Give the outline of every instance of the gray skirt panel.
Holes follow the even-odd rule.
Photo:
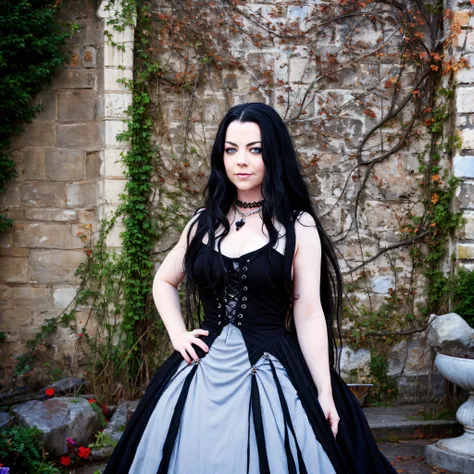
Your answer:
[[[255,375],[249,362],[246,345],[240,330],[234,324],[227,324],[212,345],[208,354],[201,359],[191,383],[182,414],[178,433],[172,453],[168,472],[175,474],[247,474],[259,474],[259,462],[256,438],[251,410],[250,399],[252,376],[256,377],[260,398],[260,403],[265,439],[265,444],[271,473],[280,474],[288,473],[285,445],[285,424],[280,400],[269,360],[273,363],[287,404],[297,440],[308,474],[336,474],[332,464],[315,436],[305,411],[284,367],[274,356],[268,354],[257,361]],[[129,474],[156,474],[162,458],[162,450],[168,431],[172,415],[186,377],[193,366],[183,361],[158,401],[139,443]],[[298,462],[295,440],[290,432],[289,436],[291,449],[297,468]],[[250,457],[247,462],[247,449]]]

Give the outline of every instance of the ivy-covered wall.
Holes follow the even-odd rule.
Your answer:
[[[6,384],[11,381],[12,373],[18,362],[16,358],[27,351],[27,341],[33,339],[40,331],[41,325],[48,319],[58,316],[75,296],[81,277],[75,274],[79,264],[85,260],[84,245],[81,237],[97,224],[98,182],[100,167],[101,132],[97,114],[98,80],[97,57],[99,34],[95,0],[64,2],[57,19],[63,29],[74,23],[77,29],[63,49],[69,59],[67,64],[59,68],[51,84],[45,84],[41,93],[34,100],[43,105],[42,110],[20,136],[14,138],[9,155],[15,162],[18,176],[7,184],[6,192],[0,195],[1,207],[14,222],[12,227],[0,235],[0,291],[2,346],[1,376]],[[50,354],[46,354],[36,370],[48,374],[57,360],[58,367],[72,368],[77,336],[69,331],[61,329]],[[17,381],[21,385],[28,377]],[[78,322],[83,316],[77,312]]]
[[[449,310],[446,277],[462,262],[468,269],[472,262],[473,165],[469,155],[471,71],[467,68],[471,46],[468,4],[360,1],[324,2],[229,0],[221,2],[195,0],[105,1],[82,10],[73,2],[63,10],[83,26],[71,42],[72,60],[41,97],[49,106],[15,143],[14,152],[21,174],[9,187],[4,204],[15,221],[15,228],[0,237],[3,265],[1,286],[6,302],[2,327],[9,359],[3,365],[7,375],[42,321],[61,314],[78,289],[86,290],[68,320],[75,320],[75,331],[63,328],[53,344],[58,362],[77,353],[71,345],[85,336],[105,340],[96,323],[117,314],[132,371],[146,381],[157,359],[152,349],[166,340],[155,335],[154,311],[146,283],[198,204],[206,181],[210,148],[220,119],[232,104],[260,100],[276,108],[290,127],[319,212],[336,245],[346,282],[343,371],[346,381],[375,381],[374,396],[419,400],[440,397],[442,380],[433,373],[432,356],[425,343],[428,314]],[[124,251],[120,259],[92,248],[96,241]],[[100,232],[100,221],[119,211],[109,233]],[[119,354],[103,355],[103,369],[109,363],[123,369]],[[109,296],[98,299],[97,287]]]

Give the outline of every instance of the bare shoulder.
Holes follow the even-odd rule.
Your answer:
[[[316,227],[316,223],[312,215],[309,213],[305,211],[300,211],[296,219],[295,228],[295,229],[303,226],[304,227],[313,226],[311,227]]]
[[[319,233],[317,229],[316,221],[311,214],[305,211],[301,211],[298,215],[295,222],[296,251],[308,249],[308,247],[313,248],[319,248],[320,244]]]
[[[199,218],[201,214],[201,213],[205,211],[205,208],[199,208],[195,213],[188,221],[185,226],[182,233],[182,236],[187,236],[188,231]],[[193,238],[196,231],[197,226],[194,226],[191,231],[191,236],[190,234],[191,239]]]

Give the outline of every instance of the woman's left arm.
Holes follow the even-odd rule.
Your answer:
[[[333,399],[331,385],[328,350],[328,339],[326,322],[320,299],[321,244],[315,222],[310,214],[303,212],[295,223],[296,243],[296,250],[293,263],[294,273],[293,278],[294,292],[293,311],[298,340],[304,357],[318,392],[318,400],[324,413],[330,424],[332,432],[336,437],[339,418]]]

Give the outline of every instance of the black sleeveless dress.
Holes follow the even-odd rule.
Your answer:
[[[337,435],[335,439],[319,404],[317,391],[295,335],[287,331],[283,321],[291,303],[284,288],[283,255],[268,245],[234,259],[220,254],[201,243],[192,268],[205,314],[201,328],[209,330],[209,335],[201,338],[211,348],[207,354],[195,345],[200,361],[188,364],[177,351],[173,352],[154,375],[110,459],[104,474],[196,474],[395,474],[395,470],[378,449],[363,412],[354,396],[335,370],[330,369],[333,396],[340,419]],[[204,253],[211,251],[216,256],[212,260],[212,282],[206,281]]]

